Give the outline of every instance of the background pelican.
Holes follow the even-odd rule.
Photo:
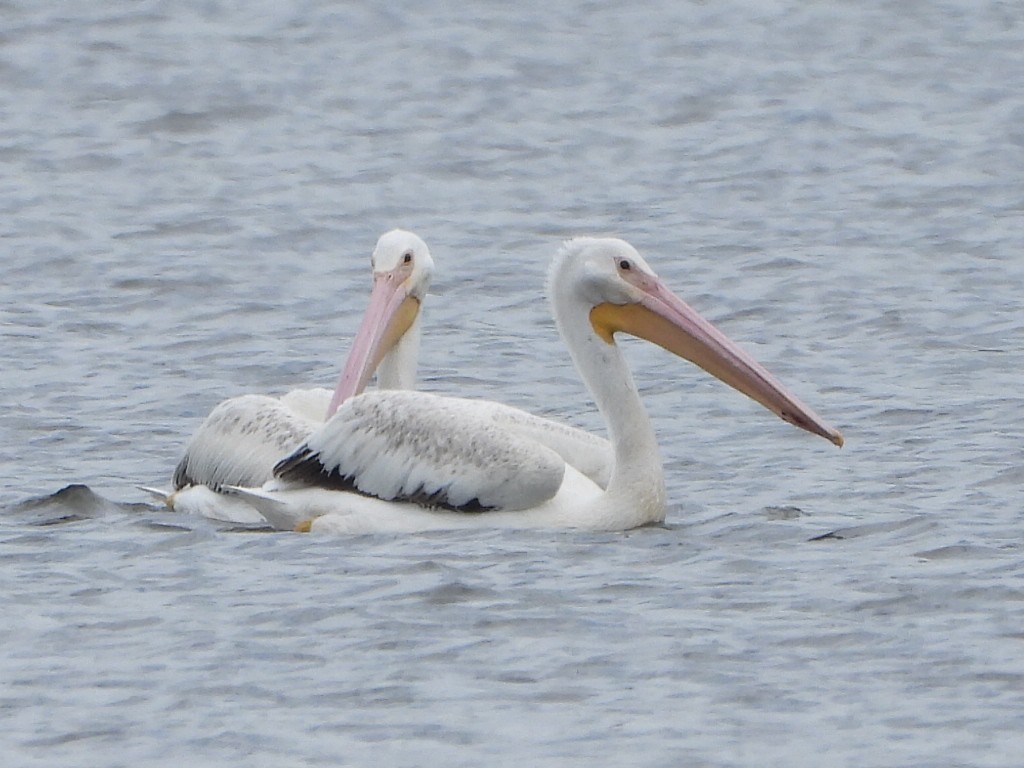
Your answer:
[[[237,522],[264,522],[249,505],[221,492],[227,486],[258,486],[272,477],[272,466],[330,417],[345,398],[364,389],[375,371],[381,389],[412,389],[415,385],[421,332],[420,309],[433,275],[434,263],[425,242],[411,232],[395,229],[380,236],[371,257],[373,285],[369,303],[351,352],[334,391],[321,388],[293,390],[280,397],[251,394],[230,398],[217,405],[195,432],[173,474],[173,493],[144,488],[176,511],[188,511]]]
[[[842,435],[784,389],[773,376],[668,289],[631,245],[618,239],[577,238],[566,243],[554,258],[548,286],[556,323],[577,368],[608,425],[614,457],[607,489],[583,475],[554,450],[497,425],[469,400],[404,392],[370,392],[346,401],[331,420],[311,434],[303,444],[274,468],[275,479],[260,489],[235,489],[277,527],[307,527],[315,531],[355,532],[487,526],[520,527],[563,527],[618,531],[665,519],[665,484],[656,439],[632,377],[613,336],[621,331],[649,340],[694,363],[793,424],[842,446]]]

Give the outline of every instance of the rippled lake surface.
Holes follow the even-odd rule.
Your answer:
[[[1013,2],[498,3],[142,2],[128,4],[0,2],[0,369],[0,580],[0,746],[7,766],[286,765],[1010,766],[1019,760],[1024,724],[1024,586],[1021,411],[1024,252],[1024,8]],[[608,233],[628,238],[679,293],[754,354],[847,435],[843,451],[794,429],[655,347],[625,344],[662,446],[670,499],[667,525],[619,534],[489,531],[330,538],[240,530],[156,508],[134,484],[166,485],[187,437],[213,405],[229,395],[332,384],[368,295],[368,256],[379,233],[398,225],[418,232],[432,247],[439,273],[427,305],[420,381],[425,389],[493,397],[595,429],[602,427],[556,336],[542,292],[547,261],[565,236]]]

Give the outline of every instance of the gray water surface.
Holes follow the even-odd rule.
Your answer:
[[[1009,2],[703,3],[323,3],[35,3],[3,2],[0,50],[0,580],[0,744],[6,766],[287,765],[1011,766],[1020,760],[1024,722],[1021,387],[1024,265],[1024,9]],[[624,343],[661,444],[670,498],[667,525],[619,534],[484,531],[335,539],[234,529],[153,507],[134,484],[166,485],[188,435],[221,398],[333,382],[369,293],[368,257],[378,234],[397,225],[418,232],[430,245],[439,270],[426,310],[420,381],[426,390],[492,397],[599,431],[601,423],[554,330],[542,292],[547,262],[565,236],[609,233],[631,240],[672,287],[846,433],[844,450],[798,431],[654,346]]]

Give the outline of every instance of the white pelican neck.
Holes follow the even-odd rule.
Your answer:
[[[381,361],[377,371],[377,385],[379,389],[400,390],[415,390],[417,373],[417,364],[421,340],[421,317],[418,312],[415,320],[402,337]]]
[[[591,307],[586,300],[567,292],[565,288],[571,281],[552,279],[551,293],[554,316],[573,361],[607,425],[614,454],[613,468],[606,491],[599,500],[601,516],[610,515],[619,520],[627,514],[636,519],[610,527],[624,528],[663,520],[665,513],[665,483],[660,454],[652,425],[640,398],[636,385],[620,348],[600,338],[590,323],[589,314]]]

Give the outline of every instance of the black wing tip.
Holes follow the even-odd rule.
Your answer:
[[[429,509],[475,514],[494,510],[496,507],[483,505],[478,498],[474,498],[462,504],[453,504],[448,497],[447,489],[443,488],[429,493],[421,486],[417,491],[397,499],[395,501],[405,501]]]
[[[195,484],[193,479],[188,472],[188,458],[186,454],[179,462],[175,469],[172,479],[173,489],[176,491]]]
[[[307,445],[303,444],[298,448],[275,464],[272,470],[273,477],[285,480],[294,479],[290,476],[297,472],[305,474],[304,465],[312,462],[318,467],[322,468],[319,459],[319,454],[313,452]]]
[[[323,488],[329,490],[359,492],[352,476],[342,474],[336,467],[328,470],[321,460],[320,454],[303,445],[288,456],[281,460],[274,466],[273,473],[274,477],[283,481],[300,485]]]

